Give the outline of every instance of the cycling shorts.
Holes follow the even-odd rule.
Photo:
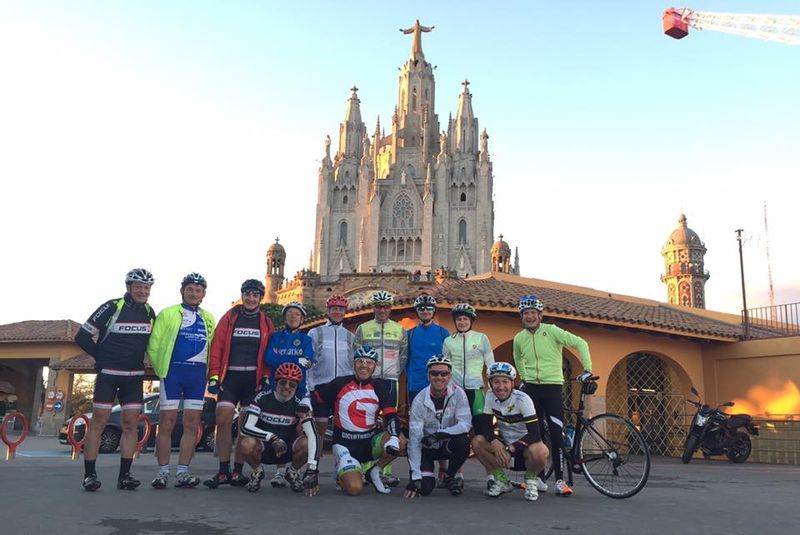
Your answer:
[[[218,397],[217,407],[227,406],[234,409],[238,403],[240,407],[244,408],[248,406],[253,402],[256,392],[256,371],[238,371],[229,369],[224,380],[220,386],[220,391]]]
[[[160,410],[175,410],[179,408],[181,397],[184,401],[183,406],[185,410],[203,410],[206,385],[206,365],[178,364],[170,367],[166,377],[161,380],[160,395]]]
[[[287,450],[282,456],[276,456],[271,444],[262,442],[263,446],[261,457],[261,463],[266,465],[285,464],[292,463],[293,453],[299,437],[295,437],[294,439],[284,439],[287,444]]]
[[[141,410],[143,406],[143,384],[144,370],[120,370],[104,368],[97,375],[94,389],[93,406],[98,409],[112,409],[116,397],[123,410]]]
[[[346,473],[356,471],[364,471],[372,466],[373,462],[379,459],[383,456],[383,440],[385,432],[378,432],[370,438],[352,440],[344,438],[340,439],[335,445],[335,449],[345,448],[347,451],[347,455],[341,456],[337,456],[336,468],[338,477]]]
[[[382,383],[386,386],[388,393],[390,403],[393,407],[398,408],[398,380],[388,379],[375,378],[372,382],[378,383]]]
[[[475,416],[481,415],[484,413],[485,397],[484,391],[481,389],[468,389],[464,391],[467,395],[468,401],[471,408],[471,413],[473,417],[473,422]]]

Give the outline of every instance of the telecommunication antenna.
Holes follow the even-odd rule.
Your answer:
[[[763,204],[764,216],[764,223],[766,247],[767,266],[768,270],[769,292],[769,304],[771,308],[771,313],[773,316],[775,312],[774,308],[775,304],[775,300],[773,282],[771,267],[770,251],[768,230],[767,204],[765,200]]]

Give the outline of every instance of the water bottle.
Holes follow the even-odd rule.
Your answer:
[[[565,426],[564,435],[565,435],[564,440],[564,449],[568,449],[572,447],[575,432],[575,428],[573,424],[568,424]]]

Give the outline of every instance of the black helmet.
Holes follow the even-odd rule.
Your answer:
[[[207,282],[205,278],[200,274],[196,272],[192,272],[184,277],[182,281],[181,288],[185,288],[189,284],[197,284],[203,287],[204,289],[207,288]]]
[[[263,283],[258,280],[254,279],[249,279],[244,281],[241,287],[241,294],[250,291],[255,291],[259,293],[263,296],[265,293],[265,287]]]

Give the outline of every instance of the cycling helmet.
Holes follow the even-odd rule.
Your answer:
[[[394,297],[388,292],[384,290],[379,290],[372,295],[371,300],[372,305],[392,305],[394,302]]]
[[[459,316],[466,316],[474,320],[477,318],[477,313],[475,308],[471,305],[467,303],[459,303],[452,309],[451,314],[454,319]]]
[[[487,375],[489,380],[496,377],[506,377],[511,379],[512,381],[516,379],[517,374],[515,368],[511,364],[504,362],[496,362],[489,367]]]
[[[207,288],[207,282],[205,278],[200,274],[196,272],[192,272],[183,278],[181,287],[184,288],[189,284],[197,284],[203,287],[204,289]]]
[[[437,354],[429,358],[426,365],[426,368],[430,368],[431,366],[441,364],[446,365],[450,369],[452,369],[452,365],[451,361],[448,357],[441,354]]]
[[[521,313],[528,309],[532,309],[540,311],[544,311],[544,305],[542,301],[535,295],[525,295],[520,298],[519,303],[519,312]]]
[[[432,296],[426,294],[422,294],[415,299],[414,304],[414,308],[417,309],[421,308],[430,307],[435,308],[437,304],[436,299]]]
[[[345,296],[337,294],[331,294],[326,301],[326,308],[337,307],[341,307],[348,308],[348,300]]]
[[[263,295],[265,294],[265,287],[263,283],[258,280],[254,279],[248,279],[242,284],[241,289],[241,293],[245,293],[251,291],[255,291]]]
[[[372,360],[377,363],[378,359],[378,355],[376,351],[372,347],[368,345],[363,345],[358,347],[354,353],[354,360],[361,358],[367,358]]]
[[[128,284],[134,283],[153,284],[154,282],[154,278],[151,272],[143,268],[135,268],[128,272],[125,279],[125,283]]]
[[[286,379],[295,381],[299,383],[303,380],[303,373],[299,365],[289,362],[283,362],[277,369],[275,373],[275,379]]]
[[[288,310],[294,308],[300,311],[301,315],[305,318],[307,315],[307,311],[302,303],[295,301],[293,301],[288,303],[283,307],[282,311],[282,315],[286,316],[285,315]]]

